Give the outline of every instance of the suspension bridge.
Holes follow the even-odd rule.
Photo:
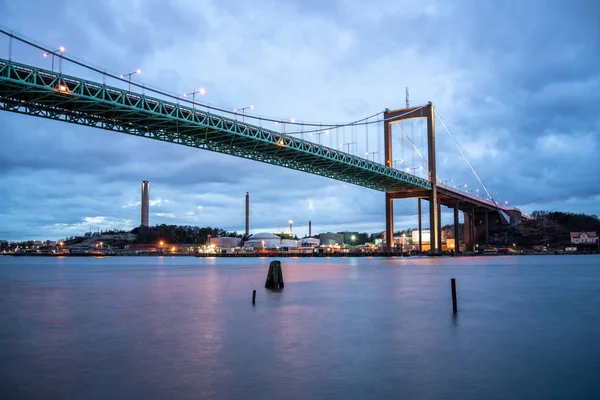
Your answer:
[[[189,100],[131,82],[131,73],[127,80],[118,75],[110,74],[2,30],[10,41],[9,59],[0,58],[0,110],[76,124],[163,141],[262,162],[321,176],[379,191],[386,193],[386,245],[390,251],[393,247],[393,200],[405,198],[418,198],[419,235],[421,231],[421,199],[429,200],[429,222],[432,253],[441,252],[441,205],[454,209],[455,238],[459,239],[458,222],[458,211],[464,212],[464,243],[470,248],[479,236],[487,240],[488,231],[504,223],[518,223],[521,219],[520,210],[495,202],[479,178],[488,198],[467,193],[441,182],[436,171],[435,125],[436,115],[433,104],[382,112],[369,117],[343,124],[319,124],[267,118],[243,114],[241,122],[238,113]],[[423,161],[427,164],[427,177],[417,175],[416,170],[424,167],[404,167],[404,159],[394,160],[392,129],[398,125]],[[14,61],[11,56],[13,40],[52,55],[52,66],[50,70]],[[403,120],[425,119],[427,124],[427,159],[400,125]],[[102,76],[102,83],[62,73],[62,61],[71,63]],[[384,163],[374,161],[380,150],[369,152],[368,129],[374,125],[380,128],[375,133],[385,140]],[[366,151],[360,155],[355,154],[358,140],[356,130],[359,126],[366,129]],[[323,145],[321,135],[328,135],[332,139],[335,133],[339,148]],[[347,128],[352,130],[350,142],[339,143],[340,130],[344,141]],[[127,89],[105,84],[107,78],[126,85]],[[59,71],[54,70],[54,56],[59,57]],[[308,135],[318,137],[318,143],[304,138]],[[286,127],[295,127],[286,133]],[[423,246],[419,237],[419,249]],[[396,168],[399,160],[402,167]]]

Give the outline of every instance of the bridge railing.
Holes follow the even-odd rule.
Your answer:
[[[483,203],[493,207],[498,208],[505,210],[511,210],[520,211],[518,207],[504,205],[500,203],[491,201],[492,200],[485,199],[457,189],[444,184],[438,184],[438,186],[443,187],[447,190],[461,196],[467,197],[475,201]]]

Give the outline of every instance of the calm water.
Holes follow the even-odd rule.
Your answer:
[[[600,256],[507,256],[433,259],[282,259],[286,288],[280,293],[263,289],[269,259],[215,259],[135,257],[125,258],[22,258],[0,257],[0,399],[356,399],[379,398],[427,399],[600,399]],[[452,316],[449,278],[457,277],[459,316]],[[251,305],[252,289],[257,289],[256,307]]]

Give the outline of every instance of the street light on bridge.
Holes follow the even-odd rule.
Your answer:
[[[57,49],[48,53],[43,53],[43,56],[46,58],[51,55],[52,63],[52,71],[54,71],[54,58],[56,54],[57,53],[61,53],[65,52],[65,48],[62,46]]]
[[[244,123],[245,114],[245,110],[248,109],[252,109],[255,107],[252,105],[250,105],[245,107],[239,108],[237,108],[233,110],[236,114],[241,111],[242,113],[242,120]]]
[[[128,91],[130,91],[131,81],[131,76],[137,74],[141,74],[141,70],[140,69],[136,69],[135,71],[125,74],[121,74],[120,77],[123,78],[127,77],[128,79]]]
[[[275,121],[275,125],[277,125],[281,124],[283,128],[282,131],[282,133],[286,134],[286,123],[290,123],[294,124],[295,123],[295,119],[293,118],[286,121]]]
[[[321,145],[321,136],[329,133],[329,130],[324,130],[326,131],[322,131],[313,133],[313,135],[317,135],[318,137],[318,144]]]
[[[347,143],[341,143],[340,145],[342,146],[342,150],[343,150],[343,146],[347,146],[347,148],[346,153],[350,154],[350,146],[354,144],[356,144],[356,142],[349,142]]]
[[[206,94],[206,90],[203,88],[199,88],[201,89],[195,90],[195,88],[193,92],[183,94],[184,97],[186,97],[190,95],[192,96],[192,104],[194,109],[195,107],[195,95],[197,94],[201,95],[201,96]]]
[[[287,125],[285,125],[287,121],[284,121],[283,124],[283,131],[284,135],[286,132],[285,130],[286,126]],[[295,123],[295,119],[293,118],[292,118],[288,121],[293,124]]]
[[[369,160],[369,156],[372,155],[373,155],[373,160],[371,161],[375,162],[375,154],[379,154],[381,152],[379,151],[376,151],[372,152],[366,152],[365,155],[367,156],[367,160]],[[354,143],[356,143],[355,141]]]

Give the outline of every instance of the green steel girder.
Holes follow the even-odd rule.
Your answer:
[[[305,140],[215,114],[137,93],[7,60],[0,59],[0,110],[7,111],[99,128],[178,144],[254,160],[318,175],[385,192],[397,192],[432,188],[427,180],[383,165]]]

